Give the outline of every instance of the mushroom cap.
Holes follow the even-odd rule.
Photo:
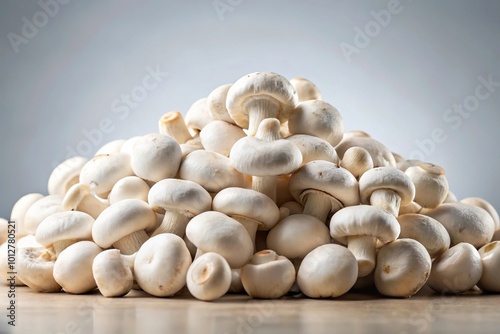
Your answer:
[[[421,163],[417,165],[409,167],[406,169],[405,173],[415,185],[415,196],[414,201],[425,208],[434,208],[441,204],[446,199],[449,189],[448,182],[446,178],[444,169],[438,166],[428,163]]]
[[[133,172],[139,177],[150,181],[157,182],[163,179],[173,177],[177,174],[181,162],[182,154],[180,146],[173,138],[159,133],[151,133],[139,138],[132,148],[130,162]]]
[[[69,246],[60,253],[54,264],[53,273],[55,281],[63,288],[65,292],[73,294],[80,294],[88,292],[96,288],[97,286],[94,277],[93,277],[92,266],[94,259],[102,250],[98,245],[91,241],[80,241]]]
[[[425,247],[417,241],[412,239],[399,239],[382,247],[377,254],[376,266],[374,276],[374,282],[377,289],[382,295],[394,297],[409,297],[418,292],[427,281],[431,271],[432,261]]]
[[[279,298],[286,294],[291,288],[295,281],[296,272],[294,266],[290,260],[283,256],[279,256],[274,250],[263,250],[254,254],[249,263],[242,267],[240,277],[245,291],[253,298]]]
[[[77,208],[83,200],[85,196],[93,196],[91,193],[91,188],[87,184],[81,183],[77,183],[70,188],[65,195],[62,202],[62,208],[64,211],[77,210]]]
[[[198,215],[191,219],[186,228],[186,236],[196,247],[204,252],[214,252],[219,254],[225,258],[231,268],[239,268],[246,264],[253,254],[253,243],[246,229],[240,223],[224,214],[216,211],[207,211]]]
[[[338,110],[328,103],[321,100],[308,100],[300,103],[296,106],[288,121],[288,127],[290,134],[307,134],[318,137],[327,141],[333,146],[335,146],[343,139],[344,127],[342,117]]]
[[[120,149],[120,152],[125,153],[129,155],[132,153],[132,149],[135,144],[142,136],[135,136],[126,140],[123,144]]]
[[[25,230],[25,226],[24,219],[26,214],[30,206],[40,199],[44,197],[44,195],[37,193],[29,193],[19,198],[13,206],[11,211],[10,220],[16,222],[17,233],[16,237],[19,238],[29,233]]]
[[[174,210],[190,217],[195,216],[203,212],[211,209],[212,198],[208,192],[203,187],[196,183],[188,180],[170,179],[164,179],[152,186],[148,195],[148,201],[150,206],[157,212],[164,212],[167,210]]]
[[[95,221],[92,228],[92,235],[96,244],[103,248],[110,248],[112,244],[126,236],[140,230],[150,229],[157,224],[157,216],[151,207],[143,201],[136,199],[125,199],[110,206],[101,212]]]
[[[232,119],[242,128],[248,128],[249,122],[248,110],[246,108],[247,103],[251,100],[260,99],[266,99],[274,101],[279,109],[276,117],[282,123],[286,121],[294,109],[298,101],[298,97],[294,88],[288,80],[281,75],[271,72],[255,72],[246,75],[237,80],[228,90],[226,100],[226,107]]]
[[[217,299],[223,296],[230,289],[232,275],[230,266],[222,256],[214,252],[210,252],[202,255],[194,260],[188,270],[186,277],[186,281],[189,292],[196,298],[200,300],[209,301]]]
[[[365,204],[369,204],[371,195],[375,190],[383,189],[392,190],[400,196],[401,200],[401,206],[407,206],[412,202],[415,196],[415,186],[409,177],[403,172],[394,167],[378,167],[367,170],[359,179],[359,190],[361,203]]]
[[[364,134],[365,135],[344,136],[342,140],[335,148],[340,159],[342,159],[345,152],[350,148],[354,146],[359,146],[367,150],[370,154],[372,158],[374,167],[379,167],[390,166],[395,167],[396,163],[395,159],[392,153],[388,148],[378,141]]]
[[[193,181],[199,184],[209,192],[218,192],[223,189],[229,187],[244,187],[245,183],[245,177],[231,165],[229,158],[218,153],[202,150],[197,150],[188,154],[184,159],[179,170],[179,175],[181,179]]]
[[[477,285],[481,290],[491,292],[500,292],[500,241],[495,241],[485,245],[478,251],[480,255],[482,263],[483,271],[481,278]]]
[[[370,154],[367,150],[363,148],[358,146],[354,146],[346,150],[341,161],[339,165],[344,168],[348,169],[357,179],[368,170],[373,169],[373,161]]]
[[[240,127],[221,120],[216,120],[207,124],[201,131],[199,135],[203,146],[205,150],[219,153],[225,156],[229,156],[232,147],[238,140],[246,136],[245,132]]]
[[[234,187],[230,187],[222,190],[214,197],[212,205],[213,210],[216,211],[221,212],[229,216],[242,216],[254,220],[259,223],[258,230],[268,230],[275,226],[279,219],[280,215],[279,209],[273,200],[267,196],[255,190]]]
[[[490,242],[493,236],[494,230],[494,222],[490,215],[483,209],[467,204],[456,202],[458,203],[449,203],[441,204],[436,208],[425,212],[425,215],[432,217],[441,223],[449,233],[451,241],[451,246],[463,242],[471,243],[474,247],[479,248]]]
[[[92,266],[92,272],[98,288],[102,295],[106,297],[116,297],[126,295],[132,288],[134,283],[133,270],[129,265],[118,249],[109,249],[101,252],[94,258]]]
[[[140,287],[149,294],[160,297],[172,296],[183,288],[186,283],[186,277],[188,269],[192,262],[191,256],[187,247],[182,238],[174,234],[168,233],[162,233],[148,239],[141,247],[137,253],[134,263],[134,272],[136,280]]]
[[[235,124],[234,120],[231,117],[226,107],[227,94],[232,84],[225,84],[220,86],[215,89],[208,95],[206,103],[207,103],[210,116],[214,120],[221,120],[233,124]]]
[[[479,281],[483,272],[481,257],[479,253],[473,245],[465,242],[461,242],[453,246],[433,261],[431,272],[428,282],[429,287],[436,291],[443,293],[461,293],[469,290],[475,286]]]
[[[59,195],[64,196],[67,190],[74,184],[78,182],[79,178],[80,171],[85,164],[88,160],[87,158],[79,156],[75,156],[68,159],[59,164],[52,172],[48,180],[48,193],[51,195]]]
[[[134,175],[130,162],[130,155],[121,152],[117,153],[100,155],[96,156],[87,162],[81,169],[79,182],[88,185],[92,191],[99,195],[108,193],[116,182],[126,176]]]
[[[482,198],[478,197],[470,197],[460,200],[460,202],[463,203],[475,206],[483,209],[487,211],[493,219],[493,220],[495,224],[495,231],[500,229],[500,220],[499,215],[497,211],[491,203]]]
[[[121,149],[127,140],[123,139],[118,139],[109,142],[105,144],[98,149],[94,155],[112,154],[113,153],[121,152]]]
[[[24,229],[27,233],[31,234],[35,234],[37,229],[39,225],[44,219],[53,214],[63,211],[62,204],[63,197],[59,195],[48,195],[38,200],[31,205],[27,210],[24,216]]]
[[[66,211],[64,212],[59,212],[47,217],[41,222],[36,231],[36,241],[46,247],[50,246],[57,242],[65,240],[92,240],[92,226],[95,219],[86,213],[78,211]]]
[[[298,101],[300,102],[308,100],[321,100],[322,96],[320,91],[314,83],[307,79],[298,77],[290,79],[290,82],[296,91],[298,96]]]
[[[413,239],[421,243],[427,250],[432,259],[440,255],[450,247],[450,237],[447,231],[441,223],[431,217],[420,214],[404,214],[397,217],[399,223],[401,228],[401,232],[398,238],[406,238]]]
[[[116,182],[108,196],[109,204],[113,204],[121,200],[126,199],[138,199],[142,200],[146,202],[148,198],[148,193],[150,188],[146,181],[136,176],[128,176],[123,178]]]
[[[323,192],[333,197],[343,206],[350,206],[359,204],[358,182],[354,176],[347,170],[339,167],[335,164],[331,162],[316,160],[305,164],[298,169],[290,178],[289,183],[289,190],[293,197],[300,203],[304,204],[306,194],[308,190],[314,190]]]
[[[296,170],[302,163],[302,155],[299,149],[291,142],[284,139],[266,141],[256,137],[249,136],[240,139],[232,146],[229,157],[232,165],[241,173],[254,176],[276,176],[285,174],[289,174]],[[259,124],[258,133],[266,126],[278,126],[277,121],[273,123],[274,119],[266,119]]]
[[[334,163],[338,163],[338,157],[336,152],[333,146],[325,140],[317,137],[305,134],[295,134],[297,135],[292,135],[286,138],[286,140],[291,142],[301,151],[302,157],[302,164],[304,164],[314,160],[321,160],[328,161]]]
[[[338,297],[348,292],[356,282],[358,274],[358,266],[357,261],[353,254],[347,249],[339,245],[331,244],[326,244],[316,248],[305,256],[298,270],[297,277],[297,282],[301,292],[312,298],[321,298]]]
[[[56,292],[61,290],[61,286],[55,281],[53,274],[54,266],[56,259],[55,254],[43,247],[18,247],[16,268],[17,272],[17,278],[33,290],[39,292]]]
[[[347,244],[347,238],[351,236],[372,236],[378,239],[380,245],[396,240],[400,233],[400,226],[396,218],[386,211],[369,205],[357,205],[343,208],[336,212],[332,217],[330,221],[330,233],[333,238],[343,244]]]
[[[198,135],[201,130],[208,124],[214,120],[211,116],[209,110],[207,98],[206,97],[200,99],[193,103],[186,113],[184,119],[187,127],[192,136]]]
[[[331,242],[331,240],[327,226],[321,221],[313,216],[302,214],[295,214],[287,217],[278,222],[269,232],[266,241],[268,248],[290,259],[302,259],[311,251],[317,247]]]

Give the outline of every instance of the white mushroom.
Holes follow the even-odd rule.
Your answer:
[[[489,243],[479,249],[479,254],[481,258],[483,270],[482,276],[477,284],[480,289],[484,291],[491,292],[499,293],[500,291],[500,241],[496,241]]]
[[[63,211],[62,205],[63,197],[59,195],[48,195],[38,200],[29,207],[24,216],[23,222],[25,231],[30,234],[35,234],[37,229],[39,225],[44,219],[53,214]]]
[[[475,206],[483,209],[486,210],[493,220],[495,225],[495,231],[496,231],[500,230],[500,219],[499,215],[497,211],[491,203],[482,198],[478,197],[470,197],[460,200],[460,202],[463,203]]]
[[[246,137],[245,132],[240,127],[221,120],[214,120],[206,125],[201,131],[199,135],[200,137],[201,143],[205,150],[216,152],[225,156],[229,156],[232,146],[240,139]]]
[[[199,136],[200,131],[209,123],[214,120],[210,115],[208,107],[207,98],[201,98],[192,104],[188,110],[185,115],[185,122],[192,136],[195,137]]]
[[[444,169],[436,165],[428,163],[421,163],[415,166],[412,166],[406,169],[405,174],[409,176],[415,186],[415,194],[414,201],[425,208],[434,208],[443,203],[448,194],[449,188],[448,182],[446,178]]]
[[[313,136],[305,134],[297,134],[286,137],[286,140],[291,142],[301,151],[302,155],[302,165],[311,161],[316,160],[321,160],[328,161],[334,163],[338,163],[338,157],[336,152],[334,148],[330,143],[323,139]]]
[[[369,152],[365,149],[361,147],[355,146],[346,150],[339,165],[346,169],[358,179],[367,171],[374,167],[372,158]]]
[[[111,154],[119,152],[121,152],[123,145],[128,141],[124,139],[118,139],[109,142],[105,144],[98,149],[94,155],[94,156],[107,154]]]
[[[232,84],[225,84],[218,87],[211,92],[208,96],[206,102],[208,106],[209,113],[212,119],[217,120],[221,120],[232,124],[236,124],[229,114],[228,109],[227,111],[226,104],[227,94]]]
[[[150,188],[148,184],[142,179],[136,176],[128,176],[116,182],[108,196],[108,200],[110,205],[122,200],[127,199],[139,199],[147,202],[149,192]]]
[[[118,249],[109,249],[100,253],[94,258],[92,266],[92,272],[98,289],[104,297],[118,297],[123,296],[130,292],[134,283],[134,277],[133,272],[135,255],[122,255]]]
[[[101,212],[109,206],[105,201],[93,195],[89,186],[83,183],[79,183],[72,186],[68,191],[64,197],[62,204],[62,209],[65,211],[79,211],[87,213],[95,219],[99,216]]]
[[[310,100],[321,100],[322,96],[320,91],[314,83],[307,79],[298,77],[290,79],[290,82],[296,91],[298,96],[298,101],[300,102]]]
[[[26,235],[16,239],[9,239],[11,240],[15,240],[15,247],[17,254],[12,254],[12,246],[10,247],[11,251],[9,253],[9,245],[13,245],[7,241],[0,245],[0,282],[10,285],[24,286],[25,284],[20,280],[19,275],[19,269],[14,266],[19,264],[20,258],[20,250],[23,248],[33,247],[36,248],[43,248],[43,246],[36,242],[34,235]],[[17,269],[18,275],[14,275],[12,278],[12,269]]]
[[[66,160],[61,163],[54,169],[49,177],[48,182],[48,191],[49,195],[57,195],[64,196],[65,194],[72,185],[78,183],[79,179],[79,175],[81,170],[84,165],[88,160],[86,157],[75,156]]]
[[[44,195],[37,193],[29,193],[19,198],[13,206],[11,212],[10,221],[14,221],[16,224],[16,240],[28,234],[25,228],[25,224],[24,220],[26,213],[31,205],[40,199],[44,197]]]
[[[43,247],[19,247],[18,250],[16,267],[17,269],[17,275],[19,279],[33,290],[37,292],[56,292],[61,290],[61,285],[54,279],[54,269],[56,258],[55,254]]]
[[[373,167],[382,167],[387,166],[396,167],[396,162],[394,157],[391,151],[384,145],[378,141],[372,138],[365,133],[361,133],[357,132],[351,132],[350,134],[346,133],[341,141],[335,148],[340,159],[342,160],[345,153],[349,148],[353,147],[358,146],[363,148],[370,153],[373,163]]]
[[[219,298],[228,292],[231,284],[232,275],[230,266],[222,256],[216,253],[210,252],[202,255],[193,261],[187,272],[186,282],[189,292],[197,299],[205,301],[211,301]]]
[[[159,131],[160,134],[169,136],[175,140],[179,144],[183,144],[192,139],[193,138],[190,133],[186,125],[183,117],[181,113],[177,111],[173,111],[165,114],[161,117],[158,123]]]

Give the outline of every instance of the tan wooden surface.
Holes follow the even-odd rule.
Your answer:
[[[243,295],[228,295],[216,302],[201,302],[186,296],[171,298],[156,298],[139,291],[133,291],[124,298],[104,298],[97,291],[87,295],[71,295],[63,293],[47,294],[35,293],[25,287],[16,289],[16,327],[7,326],[8,288],[3,285],[0,289],[2,313],[0,327],[0,333],[46,333],[50,334],[75,333],[242,333],[380,333],[500,333],[500,295],[482,295],[475,293],[459,296],[440,296],[425,289],[411,299],[386,299],[375,294],[351,293],[336,299],[320,300],[291,297],[286,297],[279,300],[253,300]]]

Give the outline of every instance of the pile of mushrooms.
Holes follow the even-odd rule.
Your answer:
[[[450,190],[444,169],[429,162],[403,159],[363,131],[345,132],[341,115],[332,105],[322,100],[321,93],[312,82],[301,78],[287,79],[275,73],[255,72],[244,76],[232,84],[222,85],[194,103],[184,116],[174,110],[159,118],[158,132],[111,142],[101,147],[91,159],[77,156],[64,161],[54,169],[48,180],[48,195],[30,193],[20,198],[13,207],[10,220],[16,222],[17,270],[16,285],[25,285],[38,292],[89,293],[97,288],[104,297],[126,296],[132,289],[140,289],[153,296],[165,297],[188,293],[200,300],[211,301],[230,293],[242,293],[254,298],[275,298],[300,293],[311,298],[338,297],[352,290],[374,288],[383,296],[407,298],[415,294],[426,284],[436,292],[460,294],[478,288],[486,292],[500,292],[500,220],[496,209],[484,199],[474,197],[457,200]],[[7,274],[7,220],[1,220],[0,275]]]

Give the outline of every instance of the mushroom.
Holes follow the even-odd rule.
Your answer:
[[[229,114],[229,113],[226,107],[227,94],[232,84],[225,84],[220,86],[215,89],[208,95],[207,100],[208,110],[210,115],[213,120],[219,120],[227,122],[227,123],[236,124]]]
[[[345,153],[349,148],[356,146],[362,147],[369,152],[372,159],[374,167],[382,167],[387,166],[396,167],[396,162],[394,157],[392,153],[388,148],[378,141],[372,138],[365,133],[351,133],[349,134],[345,134],[342,140],[335,148],[340,159],[342,160]]]
[[[302,155],[302,165],[311,161],[316,160],[321,160],[328,161],[334,163],[338,163],[338,159],[337,154],[335,150],[332,145],[325,140],[317,137],[305,134],[296,134],[296,135],[287,136],[286,140],[291,142],[301,151]]]
[[[94,223],[92,229],[92,234],[94,242],[101,247],[106,249],[112,246],[120,250],[122,254],[129,255],[135,253],[149,237],[145,230],[155,226],[157,221],[157,216],[151,207],[146,203],[140,200],[134,199],[125,199],[110,206],[101,213]]]
[[[188,154],[184,159],[179,170],[179,175],[181,179],[188,180],[198,183],[210,193],[216,193],[225,188],[230,187],[244,187],[245,183],[245,179],[243,175],[232,166],[229,158],[218,153],[202,150],[197,150]]]
[[[206,211],[192,218],[188,224],[186,230],[186,236],[198,249],[196,255],[198,257],[209,252],[214,252],[219,254],[224,257],[232,269],[240,268],[249,261],[253,253],[253,246],[252,241],[247,231],[240,223],[224,214],[216,211]]]
[[[400,231],[400,225],[394,216],[385,211],[373,206],[363,205],[358,205],[344,208],[336,212],[332,217],[330,223],[330,233],[331,237],[343,244],[347,244],[347,248],[353,253],[358,263],[358,274],[360,278],[369,275],[375,269],[377,240],[380,246],[381,246],[396,239],[399,235]]]
[[[36,231],[36,241],[45,247],[54,251],[56,257],[66,248],[70,245],[83,240],[92,240],[92,226],[94,222],[94,218],[84,212],[74,211],[66,211],[53,214],[43,220],[38,227]]]
[[[298,101],[300,102],[310,100],[322,100],[322,96],[321,93],[315,84],[309,80],[304,78],[296,77],[298,78],[291,78],[290,82],[296,91],[298,96]]]
[[[367,171],[373,168],[373,161],[369,152],[365,149],[361,147],[354,146],[346,150],[341,161],[339,165],[346,169],[358,179]]]
[[[182,238],[174,234],[168,233],[164,233],[152,237],[144,243],[137,253],[134,263],[134,272],[135,278],[138,284],[143,290],[152,295],[160,297],[172,296],[183,288],[186,284],[186,277],[188,269],[192,262],[191,256]]]
[[[187,155],[192,152],[198,150],[204,150],[204,149],[201,143],[201,138],[200,140],[199,136],[190,140],[183,144],[180,144],[180,146],[182,154],[182,160],[184,160]]]
[[[188,110],[185,115],[185,122],[190,132],[193,137],[197,137],[202,129],[209,123],[214,120],[210,115],[208,107],[207,98],[201,98],[192,104]]]
[[[433,218],[419,214],[405,214],[397,217],[401,230],[399,238],[406,238],[413,239],[421,243],[427,250],[431,258],[436,258],[450,247],[450,237],[443,225]]]
[[[267,118],[277,118],[281,124],[287,121],[289,116],[293,112],[298,100],[298,98],[294,88],[288,80],[280,75],[270,72],[255,72],[244,76],[235,82],[228,90],[226,100],[226,107],[231,117],[240,128],[248,129],[249,136],[254,136],[261,121]]]
[[[210,252],[202,255],[193,261],[187,272],[186,281],[189,292],[197,299],[205,301],[211,301],[219,298],[226,294],[230,288],[232,276],[231,269],[224,257],[216,253]]]
[[[404,172],[409,168],[415,166],[417,166],[423,162],[419,160],[411,159],[405,160],[407,159],[402,159],[404,160],[397,161],[396,165],[397,166],[395,167]],[[395,158],[396,160],[396,155]]]
[[[255,245],[255,238],[257,230],[262,230],[266,231],[271,229],[278,222],[280,215],[279,209],[273,200],[267,196],[254,190],[234,187],[230,187],[222,190],[213,198],[212,209],[225,214],[242,224],[248,232],[253,244]]]
[[[157,182],[163,179],[168,178],[175,177],[178,171],[181,162],[182,154],[180,146],[175,140],[168,136],[157,133],[151,133],[139,138],[132,148],[130,163],[135,175],[148,181]]]
[[[380,293],[385,296],[409,298],[418,292],[427,281],[431,272],[432,261],[425,247],[417,241],[412,239],[399,239],[382,247],[377,254],[377,263],[374,274],[374,280],[375,286]]]
[[[458,203],[449,203],[441,204],[436,208],[425,212],[425,215],[432,217],[441,223],[449,233],[451,241],[451,246],[463,242],[471,243],[474,247],[479,248],[490,242],[492,239],[494,231],[494,222],[490,215],[483,209],[467,204],[456,202]]]
[[[486,210],[493,220],[495,225],[495,231],[496,231],[500,230],[500,220],[498,212],[496,210],[491,203],[482,198],[478,197],[469,197],[461,200],[459,201],[462,203],[472,205],[483,209]]]
[[[291,260],[296,266],[310,252],[317,247],[330,243],[331,240],[327,226],[323,222],[312,216],[303,214],[295,214],[287,217],[277,223],[269,232],[266,241],[268,249],[272,250],[281,255]]]
[[[298,134],[306,134],[318,137],[327,141],[333,146],[339,144],[342,139],[344,131],[344,126],[342,118],[337,109],[327,102],[320,100],[309,100],[299,103],[291,114],[288,121],[288,128],[291,135]]]
[[[92,265],[92,272],[98,289],[104,297],[120,297],[125,295],[132,290],[134,282],[133,270],[134,266],[135,255],[122,255],[118,249],[109,249],[97,254],[94,259]]]
[[[59,195],[48,195],[38,200],[31,205],[27,210],[24,216],[23,222],[24,224],[24,230],[29,234],[35,234],[37,229],[39,225],[44,219],[53,214],[63,211],[62,204],[63,197]]]
[[[307,163],[301,167],[290,177],[289,186],[290,192],[297,202],[304,205],[304,214],[310,215],[317,218],[321,221],[326,222],[327,216],[346,206],[359,205],[358,183],[356,179],[350,172],[343,168],[339,168],[336,164],[325,161],[318,160]]]
[[[300,150],[292,143],[286,140],[282,139],[279,133],[279,120],[272,118],[267,118],[262,121],[258,127],[255,137],[245,137],[237,141],[233,146],[230,153],[229,158],[235,169],[244,174],[252,175],[252,189],[262,193],[268,196],[275,202],[276,198],[277,176],[293,173],[301,164],[302,158]]]
[[[157,212],[164,214],[164,217],[160,226],[154,231],[153,235],[164,233],[172,233],[182,237],[185,235],[186,226],[191,218],[203,212],[211,209],[212,199],[209,193],[203,187],[196,183],[191,181],[175,179],[165,179],[153,185],[148,195],[148,201],[151,207]]]
[[[295,281],[296,272],[294,266],[290,260],[283,256],[278,255],[274,250],[263,250],[254,254],[249,263],[242,267],[240,276],[244,288],[248,295],[254,298],[269,298],[273,299],[283,297],[291,288]]]
[[[142,136],[135,136],[126,140],[123,144],[120,149],[120,152],[125,153],[129,155],[132,153],[132,149],[135,144]]]
[[[377,167],[367,171],[359,178],[359,191],[362,204],[369,204],[383,209],[397,217],[401,206],[407,206],[412,202],[415,196],[415,187],[410,178],[404,173],[394,167]]]
[[[241,293],[245,291],[242,284],[240,274],[241,276],[241,268],[237,269],[231,269],[231,283],[229,288],[228,293]]]
[[[500,293],[500,241],[495,241],[490,243],[489,243],[479,249],[479,254],[481,258],[483,270],[482,276],[477,284],[480,289],[484,291],[491,292]]]
[[[19,198],[13,206],[11,211],[10,220],[11,221],[15,222],[16,226],[16,240],[28,234],[25,228],[25,224],[24,219],[27,212],[30,206],[40,199],[44,197],[44,195],[37,193],[29,193]]]
[[[449,186],[446,178],[444,169],[436,165],[428,163],[421,163],[417,165],[407,168],[405,172],[409,177],[415,186],[415,194],[414,201],[425,208],[434,208],[441,204],[446,198],[449,190]]]
[[[192,139],[193,138],[190,133],[186,125],[183,117],[181,113],[177,111],[171,111],[163,115],[159,120],[158,125],[160,134],[169,136],[175,140],[179,144],[183,144]]]
[[[0,218],[0,244],[2,244],[7,240],[10,233],[9,230],[8,226],[9,222],[5,219],[4,218]],[[16,235],[14,234],[13,234],[14,236]]]
[[[221,120],[216,120],[207,124],[201,131],[199,135],[200,137],[201,143],[205,150],[216,152],[225,156],[229,156],[232,146],[240,139],[246,137],[245,132],[240,127]]]
[[[431,273],[428,282],[429,287],[438,292],[443,293],[453,293],[455,294],[462,293],[471,289],[480,281],[483,273],[483,269],[481,257],[479,253],[473,245],[465,242],[462,242],[455,245],[446,251],[433,261]]]
[[[304,257],[297,274],[297,282],[301,292],[311,298],[324,298],[337,297],[346,293],[352,288],[356,281],[358,276],[358,268],[356,259],[350,251],[343,246],[332,244],[325,244],[314,249]]]
[[[12,269],[11,267],[13,258],[11,257],[9,260],[9,245],[12,245],[8,240],[0,245],[0,283],[3,283],[9,285],[13,284],[17,286],[22,286],[27,285],[21,281],[19,275],[19,267],[13,269],[17,269],[18,274],[12,279],[11,275]],[[20,257],[19,253],[20,253],[21,248],[35,247],[36,248],[43,248],[43,246],[37,243],[34,235],[26,235],[17,239],[15,243],[16,251],[17,253],[16,264],[19,264]],[[12,246],[10,247],[12,250]]]
[[[150,188],[148,184],[142,179],[136,176],[128,176],[116,182],[108,196],[108,200],[110,205],[111,205],[125,199],[139,199],[147,202],[149,192]]]
[[[37,292],[56,292],[61,290],[61,285],[54,279],[54,270],[56,258],[55,254],[45,248],[37,246],[39,247],[18,247],[17,254],[17,264],[16,268],[18,278],[25,284],[33,290]]]
[[[62,209],[65,211],[81,211],[87,213],[95,219],[101,214],[101,212],[109,206],[105,201],[98,198],[91,193],[91,189],[88,185],[81,183],[77,183],[70,188],[64,197],[62,204]]]
[[[84,157],[76,156],[66,160],[61,163],[54,169],[49,177],[48,182],[48,191],[49,195],[57,195],[64,196],[65,194],[72,185],[78,183],[80,171],[85,163],[89,160]]]
[[[398,214],[398,216],[406,214],[423,214],[426,209],[423,209],[420,205],[413,201],[408,204],[409,205],[404,206],[400,206]]]
[[[94,155],[95,156],[99,155],[112,154],[120,152],[123,146],[127,141],[128,140],[122,139],[117,139],[119,140],[114,140],[107,143],[102,146],[98,149]]]
[[[458,201],[458,200],[454,193],[450,191],[448,191],[448,193],[443,203],[453,203]]]
[[[279,209],[280,211],[280,220],[281,220],[291,215],[298,214],[302,214],[304,210],[304,207],[299,203],[295,201],[289,201],[282,204]]]

